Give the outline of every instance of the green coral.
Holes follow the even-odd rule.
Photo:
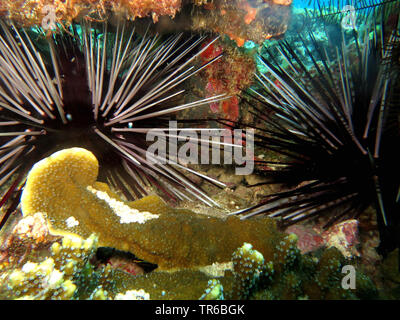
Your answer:
[[[276,251],[274,254],[274,259],[276,262],[276,267],[280,272],[281,270],[293,267],[300,256],[300,251],[297,246],[297,236],[294,234],[289,234],[282,240],[278,243],[276,247]]]
[[[342,280],[345,275],[342,271],[343,266],[351,263],[351,261],[346,260],[340,252],[335,248],[329,248],[317,254],[298,255],[296,252],[286,253],[286,257],[290,257],[287,264],[283,264],[280,272],[274,275],[272,279],[257,290],[249,297],[255,299],[319,299],[356,299],[377,298],[377,291],[375,286],[371,279],[357,270],[356,275],[356,289],[346,289],[342,288]]]
[[[239,248],[233,253],[232,258],[234,268],[233,272],[234,276],[234,284],[232,292],[231,291],[228,298],[237,299],[247,298],[251,291],[258,283],[260,279],[270,277],[274,271],[273,263],[271,262],[266,263],[263,255],[258,251],[253,249],[252,245],[248,243],[244,243],[242,247]]]
[[[382,281],[382,295],[384,299],[399,299],[400,295],[400,271],[399,264],[399,249],[395,249],[394,251],[390,252],[384,260],[380,268],[381,273],[385,276],[381,279]]]
[[[208,281],[208,285],[204,293],[199,299],[202,300],[223,300],[224,298],[223,291],[223,287],[220,282],[220,281],[216,279],[213,279]]]

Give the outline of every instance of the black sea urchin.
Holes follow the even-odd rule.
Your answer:
[[[168,128],[169,120],[173,120],[173,114],[181,110],[221,100],[223,95],[185,103],[178,100],[183,95],[182,83],[206,66],[193,67],[193,60],[211,44],[201,46],[206,36],[174,35],[170,37],[139,35],[130,23],[121,23],[116,26],[99,23],[72,24],[67,30],[56,33],[45,39],[43,30],[37,29],[37,33],[18,28],[11,23],[0,22],[0,187],[12,179],[11,185],[0,201],[0,208],[9,198],[15,198],[14,205],[8,211],[8,215],[15,206],[27,172],[34,163],[55,150],[72,146],[80,146],[90,149],[99,160],[104,180],[117,187],[130,199],[146,195],[146,186],[153,186],[169,199],[177,200],[193,196],[211,205],[216,203],[178,170],[185,170],[184,166],[167,164],[149,162],[146,158],[147,141],[146,134],[151,128]]]
[[[271,217],[279,217],[284,225],[327,214],[329,218],[327,226],[346,218],[355,218],[372,203],[376,206],[381,235],[381,249],[389,250],[400,245],[399,194],[400,177],[398,167],[400,160],[398,149],[400,145],[399,132],[399,62],[395,55],[399,48],[400,36],[398,26],[385,33],[384,28],[373,23],[370,29],[361,34],[342,32],[339,43],[331,43],[329,48],[322,46],[311,31],[307,39],[299,35],[299,42],[304,45],[298,49],[287,41],[280,41],[275,49],[266,48],[265,57],[259,57],[261,65],[266,69],[265,74],[257,74],[258,88],[251,89],[249,93],[253,99],[252,112],[260,122],[250,126],[256,129],[255,142],[259,147],[277,152],[279,161],[257,161],[259,165],[267,166],[271,169],[262,171],[268,178],[265,183],[282,183],[290,186],[289,190],[271,194],[261,204],[233,213],[244,214],[243,219],[263,213]]]

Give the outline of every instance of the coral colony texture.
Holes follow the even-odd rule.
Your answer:
[[[1,294],[5,297],[28,299],[123,299],[167,298],[206,299],[243,299],[257,292],[260,298],[298,298],[303,295],[311,298],[330,297],[335,298],[348,297],[355,298],[358,294],[346,292],[335,279],[340,278],[341,266],[345,259],[337,249],[333,248],[324,252],[320,260],[302,256],[296,244],[297,236],[293,234],[287,235],[278,231],[274,220],[267,218],[243,222],[234,216],[224,219],[201,216],[187,210],[172,209],[159,198],[151,196],[129,203],[117,198],[107,185],[96,182],[98,162],[92,153],[82,148],[72,148],[59,151],[37,163],[29,173],[21,199],[21,206],[24,217],[14,229],[8,247],[3,253]],[[146,274],[122,271],[107,265],[96,265],[93,259],[98,245],[136,253],[136,258],[158,265],[157,271]],[[49,242],[48,236],[60,235],[62,239],[52,243],[46,257],[35,257],[35,252],[41,243]],[[36,219],[41,226],[36,232],[19,233],[30,217]],[[31,247],[21,263],[13,259],[15,251],[29,243]],[[360,294],[375,292],[374,285],[366,278],[360,281]],[[283,294],[280,290],[289,284],[291,289]],[[265,287],[268,282],[267,291],[257,291],[259,286]],[[312,276],[310,283],[305,279]]]
[[[108,0],[21,0],[0,2],[0,299],[147,300],[199,299],[204,300],[241,299],[399,299],[400,197],[399,155],[395,151],[400,141],[400,5],[394,1],[367,0],[342,13],[343,1],[323,1],[259,0],[168,0],[164,1]],[[170,149],[152,155],[146,152],[152,142],[145,138],[152,129],[164,133],[163,139],[176,138],[178,129],[198,132],[254,129],[254,140],[248,140],[245,133],[228,148],[245,149],[254,142],[255,149],[247,155],[255,164],[255,173],[235,175],[232,162],[216,164],[182,163]],[[223,136],[210,145],[203,152],[226,151]],[[173,140],[175,150],[185,141]],[[189,143],[204,143],[198,137]]]

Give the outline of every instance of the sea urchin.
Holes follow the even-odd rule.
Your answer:
[[[393,59],[394,53],[399,47],[398,26],[388,32],[374,21],[370,28],[358,34],[342,32],[340,43],[331,43],[329,47],[322,46],[313,32],[309,31],[307,39],[299,34],[299,40],[303,45],[300,50],[286,40],[280,41],[275,51],[266,47],[266,54],[258,59],[266,72],[257,74],[258,87],[249,91],[252,101],[252,112],[260,122],[250,126],[258,130],[254,142],[261,148],[275,152],[279,159],[257,161],[259,165],[270,168],[261,172],[268,177],[264,184],[277,183],[289,186],[286,190],[269,195],[265,200],[255,206],[234,213],[243,214],[242,219],[261,214],[279,218],[284,225],[328,214],[327,226],[349,217],[354,219],[371,204],[375,204],[381,236],[381,250],[388,251],[400,245],[399,192],[400,177],[398,167],[400,160],[397,150],[399,146],[399,108],[397,91],[399,87],[399,61]]]
[[[103,23],[91,23],[73,24],[69,27],[45,38],[43,29],[29,30],[19,29],[12,23],[0,22],[0,187],[12,181],[0,202],[0,207],[9,199],[14,199],[14,209],[27,172],[35,162],[58,149],[76,146],[87,148],[95,154],[102,167],[102,179],[121,190],[129,199],[145,195],[147,186],[154,186],[169,199],[176,200],[193,196],[210,205],[216,203],[181,172],[186,168],[178,165],[181,171],[169,164],[151,163],[146,159],[146,133],[153,128],[168,128],[169,121],[177,111],[219,101],[224,95],[216,96],[193,102],[183,102],[179,100],[185,91],[181,84],[206,66],[193,66],[194,59],[212,44],[202,45],[205,36],[187,36],[183,34],[174,35],[170,37],[139,35],[131,23],[124,22],[114,26]],[[13,208],[11,208],[3,219],[2,225]]]

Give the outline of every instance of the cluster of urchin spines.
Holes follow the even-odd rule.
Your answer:
[[[280,155],[278,160],[257,161],[262,166],[267,166],[272,169],[263,172],[267,178],[265,183],[282,183],[290,185],[289,189],[272,194],[256,205],[233,213],[242,215],[243,219],[262,214],[280,218],[283,225],[328,215],[327,226],[344,219],[356,218],[371,204],[377,208],[381,230],[399,223],[395,213],[399,203],[397,196],[400,177],[396,174],[393,159],[398,157],[390,152],[399,141],[398,129],[394,136],[388,125],[388,118],[394,114],[397,120],[399,110],[394,106],[396,99],[393,88],[398,87],[398,76],[389,70],[397,64],[391,57],[399,42],[394,30],[384,34],[384,28],[371,25],[354,37],[342,35],[340,43],[331,44],[325,51],[311,30],[308,41],[301,39],[305,49],[303,58],[287,40],[279,42],[276,50],[265,48],[265,56],[259,56],[259,64],[268,72],[255,74],[259,88],[250,88],[249,95],[253,102],[252,110],[261,124],[250,125],[256,130],[256,144],[259,148],[272,151]],[[238,126],[247,125],[238,122]],[[350,44],[349,38],[355,42]]]
[[[182,173],[187,169],[170,159],[168,164],[164,164],[156,158],[150,163],[146,156],[146,133],[156,126],[168,125],[168,119],[179,111],[224,99],[224,95],[215,96],[188,103],[179,102],[184,93],[183,84],[213,61],[201,66],[195,66],[196,59],[213,41],[202,46],[207,36],[187,36],[183,34],[174,35],[167,38],[161,36],[139,35],[129,22],[118,23],[112,37],[108,23],[72,25],[67,29],[44,40],[47,48],[37,46],[43,30],[36,28],[37,33],[18,28],[11,22],[0,21],[0,125],[2,129],[0,136],[0,187],[12,177],[18,176],[2,200],[1,205],[20,188],[27,170],[36,162],[55,149],[73,143],[83,143],[92,147],[96,153],[105,154],[105,159],[112,159],[111,168],[106,177],[107,182],[123,190],[126,195],[142,196],[146,194],[148,186],[152,186],[174,201],[195,197],[209,205],[216,205],[214,201]],[[74,141],[68,141],[72,135]]]

